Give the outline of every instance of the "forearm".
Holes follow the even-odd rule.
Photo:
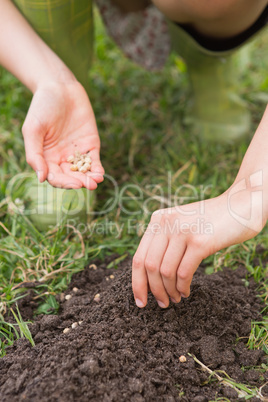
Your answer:
[[[8,70],[33,92],[35,92],[36,88],[45,82],[59,80],[74,79],[73,74],[60,59],[42,40],[35,32],[10,0],[0,0],[0,64]]]
[[[233,185],[245,181],[248,190],[251,192],[262,191],[262,196],[263,218],[266,222],[268,218],[268,106],[265,111],[262,119],[251,142],[245,155],[237,176]]]

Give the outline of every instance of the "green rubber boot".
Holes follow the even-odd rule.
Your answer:
[[[236,50],[216,52],[205,49],[190,35],[181,27],[173,23],[169,22],[170,31],[172,39],[173,49],[185,60],[193,93],[193,97],[191,106],[189,116],[186,120],[186,124],[190,124],[193,130],[207,140],[221,142],[232,142],[250,135],[251,117],[247,105],[239,96],[240,88],[240,77],[242,70],[249,58],[249,44]]]
[[[39,35],[48,45],[65,63],[71,70],[87,91],[89,84],[88,74],[92,59],[93,51],[93,29],[92,0],[80,0],[76,1],[72,0],[12,0],[20,11]]]
[[[8,185],[6,194],[9,198],[9,212],[23,215],[32,222],[36,229],[42,232],[46,232],[56,226],[62,224],[85,229],[88,222],[91,220],[94,209],[95,199],[95,193],[84,188],[76,189],[64,189],[52,187],[48,182],[40,183],[35,174],[29,173],[21,173],[12,178]]]

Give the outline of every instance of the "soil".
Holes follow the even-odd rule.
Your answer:
[[[190,297],[162,310],[150,294],[147,307],[141,310],[135,306],[131,288],[131,260],[127,259],[116,269],[107,269],[105,264],[98,264],[74,275],[66,293],[73,297],[62,301],[59,315],[38,316],[30,327],[36,346],[32,348],[27,340],[21,339],[8,349],[7,355],[0,360],[0,402],[31,401],[61,402],[76,401],[132,402],[153,401],[178,401],[203,402],[217,399],[239,401],[236,391],[210,378],[208,373],[201,368],[188,353],[194,355],[212,370],[222,370],[235,380],[259,387],[268,381],[268,374],[248,367],[267,363],[267,358],[261,350],[247,350],[246,345],[251,327],[251,321],[261,319],[259,312],[264,308],[256,293],[256,284],[250,278],[249,285],[245,286],[246,270],[241,266],[234,271],[226,268],[221,272],[208,276],[204,274],[204,268],[200,267],[194,277]],[[20,301],[20,310],[24,319],[31,318],[35,306],[30,291],[28,297]],[[186,362],[180,362],[180,356],[186,356]],[[71,328],[68,333],[63,333],[64,328]],[[80,322],[74,329],[71,324]],[[101,297],[94,300],[96,293]]]

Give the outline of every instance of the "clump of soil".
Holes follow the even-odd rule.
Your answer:
[[[241,266],[235,271],[226,268],[221,272],[206,276],[201,266],[194,277],[190,297],[163,310],[150,295],[147,308],[141,309],[135,306],[131,286],[131,259],[123,262],[117,271],[109,269],[100,264],[97,269],[87,267],[84,271],[74,275],[66,295],[72,295],[61,303],[61,310],[59,316],[39,316],[30,327],[37,346],[31,347],[26,339],[17,341],[0,362],[0,393],[2,402],[29,401],[63,402],[74,401],[135,402],[150,401],[178,401],[203,402],[223,397],[236,402],[239,396],[233,389],[225,387],[217,382],[209,380],[209,376],[187,353],[193,354],[211,369],[223,370],[236,381],[249,383],[258,387],[268,380],[268,375],[255,370],[242,370],[242,366],[256,366],[268,361],[261,350],[250,351],[245,347],[251,326],[251,320],[261,319],[259,313],[263,307],[255,292],[255,284],[251,280],[246,288],[244,280],[246,272]],[[28,312],[29,299],[26,306],[21,305],[21,311]],[[62,333],[65,328],[70,328],[69,332]]]

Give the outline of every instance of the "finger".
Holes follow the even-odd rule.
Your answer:
[[[90,176],[81,172],[76,171],[74,172],[70,170],[70,164],[68,163],[61,163],[60,167],[63,173],[68,177],[72,179],[71,182],[74,180],[79,180],[82,185],[79,187],[84,187],[90,190],[94,190],[97,188],[97,184],[95,180]]]
[[[83,187],[83,183],[78,179],[64,173],[59,165],[55,163],[51,162],[48,165],[49,172],[47,176],[47,179],[50,184],[55,187],[70,189],[77,189]]]
[[[162,261],[168,246],[168,240],[167,236],[163,233],[157,233],[152,240],[147,253],[145,260],[145,266],[151,291],[156,299],[160,307],[164,308],[168,307],[169,303],[169,297],[164,286],[160,273],[160,269]],[[176,278],[175,281],[176,284]]]
[[[186,249],[186,244],[182,241],[178,243],[178,239],[171,239],[169,243],[160,268],[160,272],[165,289],[168,294],[173,302],[179,303],[181,299],[181,296],[177,289],[177,271]]]
[[[132,269],[132,287],[135,300],[138,307],[145,307],[147,303],[148,289],[148,280],[146,270],[144,264],[148,249],[154,236],[154,234],[149,224],[147,229],[144,234],[137,250],[133,258]]]
[[[203,258],[201,257],[200,253],[196,252],[196,249],[188,247],[180,264],[178,268],[177,275],[177,289],[180,293],[182,297],[188,297],[190,294],[190,285],[192,281],[193,276],[195,272],[199,266]]]
[[[95,190],[97,188],[97,184],[95,180],[92,177],[85,175],[84,174],[82,178],[81,176],[81,181],[83,182],[83,186],[89,190]]]
[[[90,150],[90,156],[92,161],[91,164],[91,172],[96,174],[97,173],[104,175],[105,172],[100,160],[100,152],[98,148],[92,148],[94,149]]]
[[[99,173],[88,172],[87,174],[86,172],[86,176],[90,177],[93,180],[98,184],[102,182],[103,182],[104,179],[103,174]]]
[[[36,121],[32,119],[26,118],[25,122],[22,128],[22,131],[24,139],[25,146],[26,160],[27,162],[35,171],[37,173],[38,179],[41,183],[46,180],[48,172],[48,167],[44,158],[43,151],[43,129],[41,125]]]

